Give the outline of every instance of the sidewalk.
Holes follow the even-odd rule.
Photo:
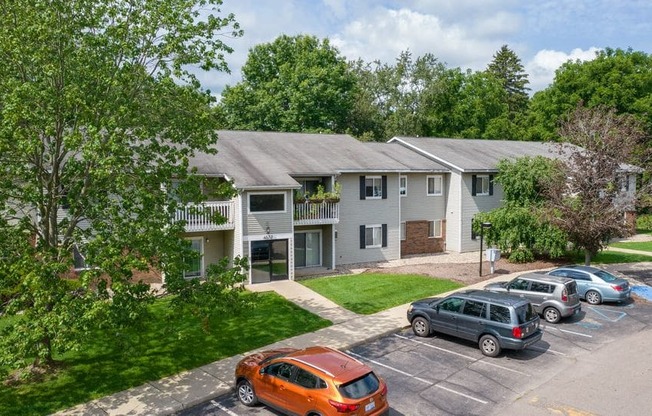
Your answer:
[[[124,391],[56,413],[59,416],[83,415],[88,416],[127,415],[168,415],[233,391],[233,374],[236,363],[250,351],[160,380],[149,382],[141,386]],[[327,345],[344,351],[360,344],[390,334],[408,326],[406,311],[409,303],[370,315],[359,315],[344,309],[329,300],[294,281],[279,281],[269,283],[250,285],[248,289],[256,291],[274,291],[305,309],[333,322],[333,326],[287,339],[261,348],[259,350],[281,347],[303,348],[313,345]],[[389,261],[384,267],[399,265],[446,262],[475,262],[478,258],[478,253],[445,254]],[[523,272],[501,275],[467,286],[466,289],[483,288],[488,282],[509,280]],[[651,253],[637,252],[644,255]]]

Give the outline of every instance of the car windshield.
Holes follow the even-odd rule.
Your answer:
[[[352,399],[358,399],[369,395],[378,390],[380,383],[376,375],[372,371],[362,377],[341,385],[338,389],[344,397]]]
[[[529,322],[536,318],[537,315],[530,303],[528,303],[523,305],[516,308],[516,312],[518,319],[519,325]]]
[[[606,282],[611,282],[617,280],[618,278],[610,273],[605,271],[599,270],[594,272],[594,274]]]

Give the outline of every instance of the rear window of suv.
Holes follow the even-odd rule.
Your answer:
[[[380,385],[379,380],[373,372],[370,372],[362,377],[341,385],[338,389],[344,397],[352,399],[358,399],[369,395],[377,391]]]
[[[516,314],[518,318],[518,324],[520,325],[531,321],[537,317],[537,315],[534,309],[530,303],[527,303],[523,305],[516,308]]]

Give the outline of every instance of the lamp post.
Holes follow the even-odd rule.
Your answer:
[[[491,228],[492,224],[489,222],[484,222],[481,224],[480,235],[480,259],[479,272],[479,276],[482,276],[483,250],[483,242],[484,230],[487,229]]]

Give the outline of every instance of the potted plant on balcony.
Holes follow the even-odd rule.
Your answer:
[[[330,192],[326,192],[324,195],[324,201],[334,203],[336,203],[340,201],[341,188],[341,184],[339,182],[335,182],[333,188],[334,189]]]
[[[313,203],[320,203],[324,201],[326,194],[323,185],[319,184],[316,188],[316,192],[308,197],[309,201]]]
[[[307,198],[308,200],[306,193],[301,190],[295,190],[294,193],[294,202],[297,204],[303,203],[307,202]]]

